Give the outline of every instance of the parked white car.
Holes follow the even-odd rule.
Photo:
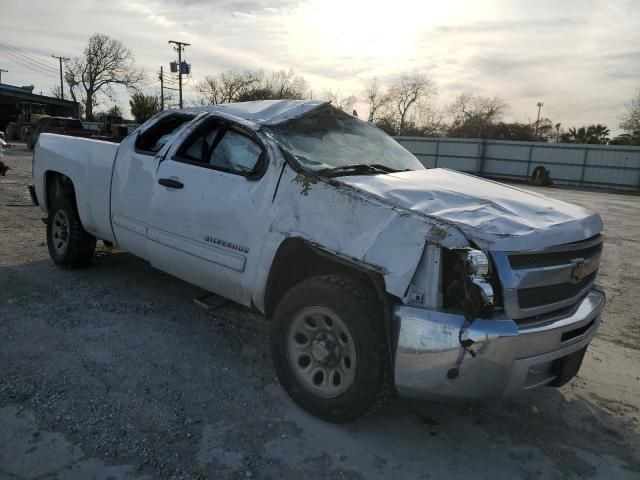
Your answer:
[[[111,242],[150,262],[154,267],[260,312],[272,320],[271,349],[276,372],[287,393],[308,412],[331,421],[349,421],[366,412],[390,382],[402,394],[414,396],[476,398],[509,395],[541,385],[562,386],[578,372],[585,350],[598,328],[606,296],[595,283],[602,250],[601,217],[582,208],[508,186],[445,169],[425,169],[414,156],[377,128],[320,101],[263,101],[166,111],[147,122],[120,144],[43,133],[36,144],[33,171],[33,197],[48,216],[47,239],[52,260],[61,266],[76,267],[90,263],[98,238]]]

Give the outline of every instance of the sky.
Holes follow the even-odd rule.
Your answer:
[[[48,94],[57,83],[57,61],[49,56],[79,57],[91,34],[98,32],[120,39],[134,52],[137,65],[146,71],[144,90],[152,94],[160,88],[156,73],[177,57],[167,40],[188,42],[185,58],[192,66],[192,76],[185,87],[185,99],[194,100],[194,84],[205,76],[226,69],[294,70],[311,84],[314,98],[321,98],[326,89],[345,95],[361,93],[367,81],[376,76],[382,84],[393,82],[406,72],[422,72],[432,79],[437,88],[436,104],[444,110],[460,92],[501,98],[511,106],[504,119],[524,122],[535,121],[538,102],[543,102],[542,115],[565,127],[604,122],[616,133],[620,115],[640,86],[640,14],[637,0],[480,1],[462,0],[431,1],[289,0],[114,0],[16,1],[2,0],[0,11],[0,65],[3,83],[19,85],[34,84],[37,92]],[[37,63],[52,67],[28,69],[14,62],[16,50]],[[119,91],[118,103],[125,108],[128,99],[125,91]]]

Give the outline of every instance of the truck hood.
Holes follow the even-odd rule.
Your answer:
[[[358,189],[396,207],[408,210],[418,215],[439,221],[444,228],[457,229],[470,241],[487,250],[500,251],[520,251],[533,250],[583,240],[601,232],[603,226],[600,216],[581,207],[507,185],[446,169],[439,168],[382,175],[360,176],[348,176],[336,178],[338,182]]]

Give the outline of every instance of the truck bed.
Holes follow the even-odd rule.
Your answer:
[[[113,234],[110,221],[110,201],[111,175],[119,144],[88,138],[73,137],[48,133],[44,133],[39,136],[34,152],[33,174],[35,191],[40,205],[46,212],[48,206],[45,189],[45,180],[48,172],[58,172],[70,178],[75,189],[79,214],[85,229],[97,237],[113,241]]]

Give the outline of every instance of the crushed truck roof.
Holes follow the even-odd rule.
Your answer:
[[[308,113],[330,102],[317,100],[263,100],[246,102],[217,104],[209,106],[186,108],[179,111],[189,113],[208,113],[221,114],[239,119],[259,125],[274,125],[303,116]]]

